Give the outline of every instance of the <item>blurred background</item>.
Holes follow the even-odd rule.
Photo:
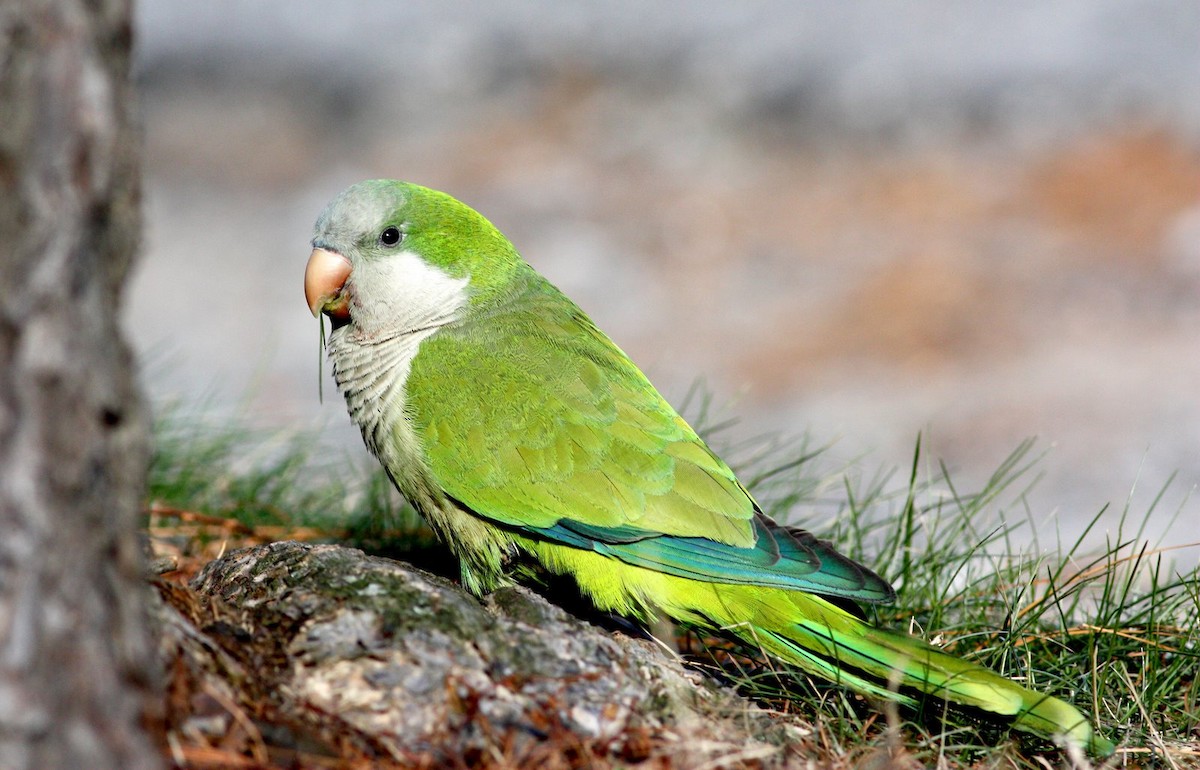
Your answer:
[[[1178,544],[1200,540],[1200,503],[1188,499],[1200,478],[1200,4],[1189,1],[1051,0],[998,4],[981,0],[866,0],[854,3],[712,2],[349,2],[144,0],[138,6],[136,74],[144,113],[146,239],[125,316],[155,401],[200,401],[265,427],[317,429],[330,441],[331,462],[368,461],[325,367],[324,405],[318,403],[318,330],[301,297],[311,224],[332,195],[363,177],[398,177],[445,190],[488,215],[534,265],[581,305],[676,403],[701,379],[736,436],[808,431],[817,444],[833,443],[825,461],[906,471],[918,435],[966,491],[978,485],[1028,436],[1047,452],[1029,510],[1069,539],[1107,503],[1140,516],[1174,473],[1148,534]]]

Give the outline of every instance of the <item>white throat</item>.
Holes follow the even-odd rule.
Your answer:
[[[440,326],[455,320],[467,303],[468,277],[453,278],[437,267],[429,264],[416,253],[405,251],[387,257],[363,261],[356,265],[349,281],[354,326],[364,341],[418,332],[427,328]]]

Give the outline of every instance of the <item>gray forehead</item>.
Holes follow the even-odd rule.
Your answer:
[[[313,234],[314,243],[319,240],[329,245],[347,245],[357,239],[362,233],[373,230],[406,202],[405,192],[402,186],[389,180],[369,180],[349,187],[332,200],[316,221]]]

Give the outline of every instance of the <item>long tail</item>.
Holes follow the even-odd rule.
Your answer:
[[[905,634],[873,627],[820,597],[796,592],[771,591],[769,597],[737,586],[723,586],[717,591],[722,609],[738,606],[752,610],[753,622],[728,625],[723,629],[812,675],[838,683],[859,692],[916,707],[922,694],[1004,717],[1019,730],[1084,749],[1094,756],[1110,756],[1116,748],[1110,741],[1095,733],[1089,720],[1079,710],[1064,701],[1028,689],[988,669],[945,653],[917,638]],[[719,611],[696,617],[694,608],[684,619],[711,623],[725,613]]]

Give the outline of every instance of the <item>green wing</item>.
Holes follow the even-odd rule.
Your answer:
[[[600,552],[631,564],[700,580],[789,587],[874,602],[891,600],[892,591],[884,581],[806,533],[781,528],[761,515],[751,495],[633,364],[571,301],[540,280],[502,309],[458,327],[448,327],[423,342],[406,384],[408,406],[433,474],[446,493],[475,514],[523,535]]]

